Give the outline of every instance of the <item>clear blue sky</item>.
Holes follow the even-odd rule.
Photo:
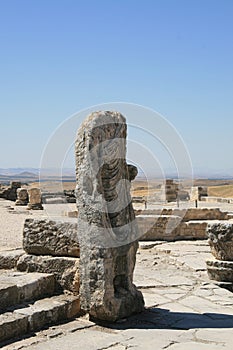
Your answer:
[[[114,101],[122,101],[140,104],[156,110],[168,119],[177,129],[182,136],[189,150],[195,168],[214,170],[219,169],[233,169],[233,0],[108,0],[91,1],[65,0],[0,0],[0,115],[1,129],[0,146],[1,150],[0,167],[38,167],[43,147],[53,130],[65,119],[81,109],[95,104]]]

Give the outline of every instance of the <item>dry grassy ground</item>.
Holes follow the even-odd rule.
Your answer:
[[[220,186],[216,186],[208,187],[208,195],[211,196],[227,198],[233,198],[233,185],[224,185]]]

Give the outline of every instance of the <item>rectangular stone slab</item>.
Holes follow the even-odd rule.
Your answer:
[[[77,239],[77,222],[67,222],[57,221],[42,219],[26,219],[25,221],[23,233],[23,248],[28,254],[43,255],[62,256],[79,257],[80,253],[79,246]]]

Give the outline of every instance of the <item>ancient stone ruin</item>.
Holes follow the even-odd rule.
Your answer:
[[[221,282],[226,283],[228,288],[233,291],[233,224],[228,222],[217,222],[219,223],[209,224],[207,228],[208,242],[211,248],[211,251],[215,259],[209,259],[206,261],[208,274],[211,279]]]
[[[28,209],[37,210],[41,210],[43,209],[42,202],[41,192],[40,189],[36,188],[32,188],[28,189],[28,194],[29,198]]]
[[[177,195],[179,186],[178,185],[178,184],[173,181],[175,180],[170,179],[166,179],[165,184],[165,198],[167,202],[173,202],[177,200]]]
[[[69,291],[76,295],[79,293],[79,245],[77,241],[77,223],[65,222],[42,219],[26,219],[25,222],[23,232],[23,246],[25,253],[19,259],[17,263],[17,269],[20,271],[50,273],[54,274],[56,283],[56,288]]]
[[[17,198],[15,204],[17,206],[26,206],[28,203],[28,192],[26,188],[18,188],[17,191]]]
[[[193,186],[191,189],[190,200],[193,201],[199,201],[203,200],[204,197],[208,197],[208,192],[207,187],[197,186]]]
[[[10,184],[10,186],[4,186],[0,188],[0,198],[3,198],[7,200],[15,201],[17,198],[17,189],[21,187],[21,182],[12,181]]]
[[[81,284],[80,289],[81,307],[90,314],[92,318],[103,320],[113,321],[144,310],[144,303],[142,295],[133,284],[133,274],[138,246],[137,240],[139,236],[130,195],[130,182],[137,175],[136,167],[126,165],[126,137],[127,129],[125,119],[120,113],[105,111],[92,113],[83,123],[78,131],[76,143],[76,164],[77,186],[76,190],[78,213],[78,238],[80,246],[80,276]]]

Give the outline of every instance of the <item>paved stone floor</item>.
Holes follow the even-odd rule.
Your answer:
[[[71,350],[75,349],[86,350],[94,350],[155,349],[184,350],[191,349],[196,350],[233,349],[233,294],[210,281],[205,270],[205,259],[211,257],[208,244],[204,241],[181,241],[172,243],[158,242],[141,242],[137,257],[137,262],[135,274],[135,283],[142,291],[145,299],[146,307],[144,312],[126,319],[114,324],[96,324],[89,321],[86,316],[58,326],[54,326],[32,335],[27,338],[2,347],[5,350],[27,349],[34,350]]]

